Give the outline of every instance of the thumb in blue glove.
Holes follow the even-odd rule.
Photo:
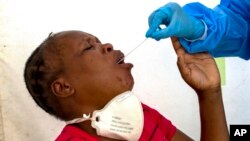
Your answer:
[[[190,16],[184,12],[184,10],[176,3],[169,3],[162,7],[161,7],[155,11],[149,16],[148,20],[149,24],[149,28],[146,34],[146,37],[150,37],[155,39],[158,40],[172,36],[181,37],[183,37],[189,40],[194,40],[199,38],[203,35],[205,28],[205,27],[201,20],[199,20],[194,17]],[[160,25],[164,25],[167,27],[161,30]]]

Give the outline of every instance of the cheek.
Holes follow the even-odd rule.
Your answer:
[[[82,62],[82,64],[81,68],[83,71],[87,71],[92,74],[94,75],[103,74],[106,72],[106,74],[108,69],[109,71],[108,67],[109,68],[107,64],[104,62],[94,58],[88,58],[88,60],[84,60],[84,62]]]
[[[96,81],[100,89],[103,89],[103,91],[112,91],[116,93],[120,93],[125,91],[130,90],[133,88],[134,82],[132,75],[128,74],[114,73],[111,75],[106,74],[108,73],[103,73],[102,75],[98,75],[98,78],[94,77],[96,78]]]

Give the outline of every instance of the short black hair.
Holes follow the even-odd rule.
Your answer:
[[[51,33],[50,33],[48,37],[36,48],[28,59],[25,65],[24,74],[24,78],[26,86],[29,92],[36,103],[44,110],[48,113],[62,120],[65,120],[62,115],[60,111],[60,105],[59,105],[55,95],[53,93],[51,89],[51,85],[52,83],[58,76],[63,70],[61,61],[61,57],[58,45],[55,39],[54,38],[55,34]]]

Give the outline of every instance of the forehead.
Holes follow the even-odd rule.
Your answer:
[[[99,43],[99,39],[93,35],[90,34],[85,32],[79,31],[66,31],[54,35],[54,38],[53,36],[56,46],[56,48],[63,54],[68,54],[69,52],[73,53],[73,52],[78,50],[82,48],[87,44],[85,43],[92,41],[90,40],[98,41]]]
[[[58,42],[65,43],[69,41],[74,42],[76,42],[80,40],[81,41],[87,41],[89,39],[94,39],[99,40],[98,38],[93,35],[90,34],[85,32],[79,31],[64,31],[66,32],[62,32],[55,35],[55,40]]]
[[[87,42],[88,42],[91,40],[97,40],[99,41],[96,37],[88,33],[80,31],[63,31],[65,32],[60,32],[48,38],[43,47],[43,55],[48,57],[49,56],[53,58],[53,56],[62,58],[64,56],[70,56],[80,51],[78,50],[82,48],[83,48]]]

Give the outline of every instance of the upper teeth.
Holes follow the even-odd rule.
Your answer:
[[[124,58],[122,57],[120,58],[119,59],[117,63],[118,64],[122,63],[124,60]]]

